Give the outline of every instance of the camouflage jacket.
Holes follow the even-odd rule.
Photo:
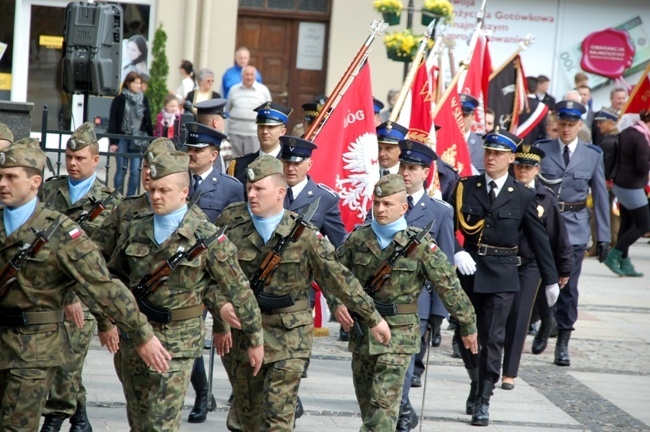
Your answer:
[[[411,257],[401,257],[397,260],[389,277],[373,295],[373,299],[383,303],[406,304],[417,304],[424,281],[430,281],[438,293],[446,309],[457,318],[461,326],[461,335],[467,335],[476,332],[476,318],[472,304],[460,285],[454,269],[428,233],[423,239]],[[370,225],[366,225],[356,229],[336,251],[341,262],[353,271],[358,280],[364,283],[395,250],[395,243],[402,247],[406,246],[411,236],[422,230],[413,226],[396,234],[394,241],[386,248],[382,250]],[[392,339],[389,345],[385,346],[375,341],[366,330],[363,338],[359,338],[351,331],[349,347],[352,351],[360,354],[405,353],[414,353],[419,351],[420,330],[417,312],[384,317],[391,328]],[[333,312],[341,301],[328,295],[328,302]],[[367,327],[364,322],[361,327]]]
[[[90,200],[102,201],[108,198],[114,189],[109,187],[103,186],[99,180],[95,179],[88,193],[73,204],[71,203],[68,185],[68,176],[60,176],[51,178],[44,182],[38,198],[44,203],[47,208],[64,214],[74,221],[85,211],[90,212],[95,204]],[[116,197],[107,201],[106,205],[106,209],[101,213],[92,221],[88,220],[82,226],[85,233],[90,237],[99,230],[103,221],[111,211],[121,200],[121,194]],[[98,322],[98,327],[100,331],[110,330],[113,326],[111,322],[104,316],[97,316]],[[65,301],[66,304],[71,304],[77,302],[77,298],[73,291]]]
[[[244,274],[237,263],[235,246],[224,236],[211,244],[208,250],[191,261],[183,260],[168,278],[158,289],[147,296],[147,300],[160,308],[179,309],[205,304],[213,316],[219,316],[219,310],[226,302],[232,302],[247,337],[246,342],[251,345],[261,345],[263,341],[260,311]],[[183,247],[186,251],[196,243],[195,234],[205,239],[216,232],[216,227],[205,219],[205,214],[201,217],[189,209],[178,228],[161,246],[154,240],[153,213],[136,216],[118,240],[115,252],[109,262],[109,269],[130,287],[136,286],[141,279]],[[199,357],[203,352],[203,326],[201,316],[190,319],[163,324],[151,322],[155,333],[173,357]]]
[[[81,300],[95,313],[104,313],[132,336],[137,344],[144,343],[154,335],[145,316],[139,313],[133,297],[123,284],[111,279],[102,256],[95,245],[72,220],[63,215],[61,224],[37,255],[28,259],[18,274],[17,281],[10,288],[6,296],[0,300],[0,309],[20,308],[24,311],[58,311],[63,309],[64,297],[69,290],[74,289]],[[11,328],[0,325],[0,369],[17,368],[50,367],[61,365],[72,360],[66,333],[62,323],[34,325]],[[0,210],[0,269],[26,244],[30,244],[34,238],[34,232],[29,228],[47,229],[60,213],[47,209],[40,202],[31,218],[8,237],[5,231],[2,212]]]
[[[262,292],[275,295],[289,294],[296,301],[309,299],[309,288],[313,279],[318,279],[326,289],[338,297],[352,310],[359,313],[372,326],[378,325],[382,317],[376,312],[371,298],[364,293],[361,287],[350,271],[337,261],[334,247],[313,227],[308,227],[296,242],[291,242],[285,251],[277,268]],[[217,224],[228,225],[228,234],[237,247],[237,254],[240,265],[247,277],[251,278],[280,238],[288,235],[293,228],[295,213],[285,210],[283,218],[269,241],[265,244],[253,225],[246,203],[236,203],[227,207],[217,220]],[[274,362],[289,358],[306,358],[310,356],[313,340],[313,319],[310,308],[297,312],[262,315],[265,341],[265,362]],[[234,354],[241,360],[245,360],[245,352],[242,348],[238,331],[233,331]]]

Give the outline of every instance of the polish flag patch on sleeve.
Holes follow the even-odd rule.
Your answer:
[[[225,234],[221,234],[217,239],[219,243],[221,243],[227,238]]]
[[[68,232],[68,236],[69,235],[71,239],[75,239],[81,235],[81,232],[79,228],[74,228]]]
[[[322,239],[323,237],[322,233],[320,231],[316,231],[315,234],[316,235],[318,239]]]
[[[429,247],[431,251],[435,251],[437,248],[437,244],[435,242],[431,242]]]

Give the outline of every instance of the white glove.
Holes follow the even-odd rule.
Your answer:
[[[454,262],[461,274],[466,276],[473,275],[476,271],[476,264],[470,254],[465,251],[461,251],[454,254]]]
[[[557,302],[560,292],[559,283],[554,283],[556,284],[549,285],[545,287],[546,296],[547,300],[548,306],[551,307]]]

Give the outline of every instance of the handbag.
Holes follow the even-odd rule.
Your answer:
[[[136,137],[144,136],[148,137],[147,132],[139,130],[135,130],[133,133],[134,138],[129,141],[129,151],[134,152],[143,152],[149,146],[150,142],[149,140],[137,139]]]

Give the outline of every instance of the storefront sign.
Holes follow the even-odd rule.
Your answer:
[[[605,30],[596,32],[590,34],[583,40],[581,66],[584,71],[615,79],[622,77],[626,69],[632,65],[635,52],[635,47],[633,46],[627,31],[610,28]]]

